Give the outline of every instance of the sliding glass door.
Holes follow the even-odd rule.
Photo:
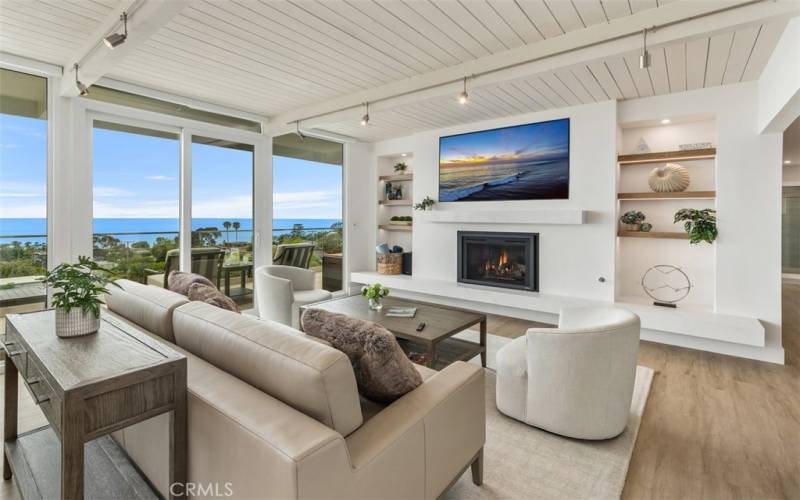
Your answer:
[[[47,189],[48,131],[47,79],[0,68],[0,328],[2,328],[4,314],[40,309],[45,306],[46,290],[38,280],[47,270]]]
[[[317,273],[316,287],[336,292],[343,289],[343,258],[344,252],[343,215],[344,187],[343,147],[341,143],[308,137],[302,138],[295,134],[273,137],[273,261],[277,264],[289,263],[309,268]],[[308,258],[299,263],[293,254],[307,255],[296,249],[305,245],[313,250]]]
[[[254,245],[253,205],[254,145],[194,135],[192,139],[191,152],[191,211],[192,269],[211,278],[225,294],[237,301],[241,307],[251,307],[253,294],[253,255]]]
[[[178,132],[127,125],[117,122],[94,120],[92,139],[93,177],[93,258],[117,277],[160,286],[164,286],[165,274],[178,269],[179,227],[180,146]]]

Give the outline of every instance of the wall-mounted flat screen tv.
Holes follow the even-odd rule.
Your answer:
[[[569,199],[569,119],[555,120],[442,137],[439,142],[439,202],[522,200]]]

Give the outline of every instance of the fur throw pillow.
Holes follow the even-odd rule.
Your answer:
[[[225,295],[212,285],[207,285],[200,282],[190,284],[187,295],[190,301],[201,301],[228,310],[239,313],[240,310],[237,304],[230,298]]]
[[[188,296],[190,286],[195,283],[199,283],[213,287],[216,289],[215,285],[207,278],[199,274],[177,271],[171,271],[167,278],[167,282],[169,290],[183,295]]]
[[[325,340],[348,356],[353,367],[359,390],[364,397],[377,402],[390,403],[422,384],[422,377],[402,350],[393,334],[384,328],[371,322],[360,320],[318,309],[308,309],[303,313],[302,326],[306,334]]]

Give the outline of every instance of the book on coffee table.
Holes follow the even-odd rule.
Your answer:
[[[387,310],[386,316],[390,317],[394,317],[413,318],[416,313],[416,308],[412,307],[392,307]]]

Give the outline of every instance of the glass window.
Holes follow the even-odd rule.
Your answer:
[[[343,286],[343,144],[309,137],[301,138],[295,133],[273,138],[273,260],[277,265],[286,263],[310,268],[317,273],[316,287],[338,292]],[[298,251],[298,244],[307,243],[312,250],[307,259],[303,256],[302,244]],[[296,254],[301,254],[299,261]]]
[[[165,275],[179,268],[178,248],[179,236],[180,143],[178,134],[95,120],[93,131],[93,258],[119,277],[164,287]]]
[[[38,280],[47,270],[47,179],[48,136],[47,125],[47,79],[0,68],[0,329],[2,329],[4,314],[41,309],[45,305],[46,290]]]
[[[197,136],[193,136],[191,153],[192,169],[192,265],[194,272],[205,274],[227,295],[234,299],[244,309],[252,307],[253,287],[252,277],[253,263],[253,187],[254,147],[250,145]]]

